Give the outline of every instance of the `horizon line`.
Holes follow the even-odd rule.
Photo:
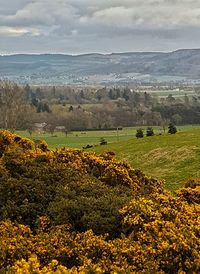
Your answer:
[[[76,56],[93,55],[105,55],[103,56],[118,54],[123,54],[140,53],[171,53],[179,51],[190,50],[200,50],[200,48],[180,48],[175,50],[169,51],[127,51],[121,52],[123,51],[118,52],[114,52],[104,53],[97,52],[79,53],[75,54],[71,53],[62,53],[54,52],[56,53],[51,52],[37,53],[12,53],[0,54],[1,57],[13,56],[20,55],[33,55],[37,56],[44,55],[60,55],[76,57]]]

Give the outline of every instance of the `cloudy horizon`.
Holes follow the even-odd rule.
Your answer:
[[[33,53],[52,53],[81,54],[94,52],[101,53],[123,52],[146,51],[159,51],[166,52],[184,48],[200,48],[200,2],[192,0],[126,0],[122,1],[116,0],[103,0],[99,1],[93,0],[28,0],[8,0],[6,1],[0,0],[0,54]]]

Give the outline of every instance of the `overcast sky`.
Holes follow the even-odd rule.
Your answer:
[[[94,52],[106,53],[115,52],[140,51],[170,51],[182,48],[200,48],[200,0],[31,0],[0,0],[0,54],[25,53],[63,53],[76,54]]]

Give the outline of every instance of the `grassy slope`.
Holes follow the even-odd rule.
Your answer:
[[[87,132],[74,132],[66,137],[65,134],[59,133],[54,134],[58,137],[53,137],[49,134],[33,134],[32,139],[44,139],[48,144],[51,149],[67,146],[66,147],[80,148],[88,144],[98,145],[99,143],[100,137],[103,137],[110,143],[106,146],[100,147],[102,146],[95,147],[95,151],[100,152],[103,150],[113,150],[118,158],[128,161],[134,168],[138,168],[144,171],[146,174],[166,180],[166,187],[173,191],[179,188],[183,182],[192,176],[196,176],[200,177],[199,162],[200,164],[200,129],[195,126],[184,126],[179,128],[180,132],[175,135],[166,135],[150,137],[146,137],[142,139],[136,139],[135,137],[136,128],[126,128],[118,132],[119,135],[117,139],[117,131]],[[26,132],[17,132],[22,136],[30,138],[29,134]],[[160,132],[159,128],[154,128],[156,133]]]
[[[68,147],[77,148],[81,148],[86,145],[88,144],[93,145],[98,145],[101,137],[105,138],[108,143],[112,143],[117,141],[117,140],[121,141],[125,141],[130,139],[134,137],[136,132],[137,127],[134,127],[130,128],[125,128],[117,133],[117,131],[97,131],[87,132],[89,131],[81,132],[75,132],[71,133],[66,137],[64,133],[55,133],[53,138],[52,135],[47,133],[44,134],[34,133],[31,137],[28,132],[22,131],[18,131],[17,133],[24,137],[27,137],[31,139],[40,140],[45,140],[48,144],[51,149],[59,148],[64,146]],[[178,128],[179,130],[183,131],[187,131],[195,128],[198,126],[194,126],[190,125],[188,126],[182,126]],[[159,134],[162,130],[158,127],[154,127],[154,132]],[[144,127],[145,131],[146,127]]]
[[[169,190],[176,191],[187,178],[194,176],[200,177],[200,171],[199,167],[200,163],[200,129],[193,129],[185,132],[180,132],[175,135],[166,135],[150,137],[146,137],[142,139],[138,139],[134,138],[129,140],[111,144],[103,147],[99,147],[95,148],[95,151],[100,152],[104,150],[111,150],[115,152],[117,157],[130,163],[134,168],[138,168],[145,172],[146,174],[166,180],[166,186]]]

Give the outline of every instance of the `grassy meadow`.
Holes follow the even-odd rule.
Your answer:
[[[60,148],[62,147],[77,148],[81,149],[83,146],[90,145],[99,145],[100,141],[101,138],[105,138],[105,139],[108,143],[109,144],[114,143],[120,141],[125,141],[130,139],[134,137],[135,135],[136,129],[128,128],[126,129],[121,130],[123,131],[92,131],[76,132],[72,132],[67,134],[59,132],[54,133],[53,135],[48,133],[40,133],[42,134],[37,133],[33,133],[31,137],[28,132],[21,131],[17,132],[19,134],[24,137],[27,137],[33,140],[45,140],[48,144],[50,148],[51,149]]]
[[[190,177],[200,177],[199,162],[200,164],[200,127],[196,126],[183,126],[178,128],[178,133],[174,135],[169,135],[163,132],[159,127],[155,127],[154,130],[156,134],[162,133],[162,135],[150,137],[145,137],[141,139],[135,138],[136,128],[126,128],[121,131],[96,131],[74,132],[67,135],[67,136],[63,133],[56,133],[52,136],[51,134],[41,134],[35,133],[31,136],[26,132],[17,132],[21,135],[35,140],[45,140],[51,149],[63,147],[80,148],[88,144],[96,146],[92,149],[98,153],[99,153],[105,150],[113,150],[116,154],[117,158],[127,161],[135,168],[140,169],[148,175],[166,180],[166,188],[172,191],[176,190]],[[102,136],[109,144],[104,146],[99,146],[99,141]]]
[[[178,132],[177,134],[173,135],[164,134],[160,136],[148,137],[140,139],[133,138],[125,142],[114,143],[107,146],[106,148],[115,152],[117,157],[122,160],[128,161],[134,168],[140,169],[148,175],[166,180],[166,188],[172,191],[177,190],[189,177],[200,177],[200,129],[187,129],[187,130]],[[99,153],[106,149],[104,147],[98,147],[94,150]]]

